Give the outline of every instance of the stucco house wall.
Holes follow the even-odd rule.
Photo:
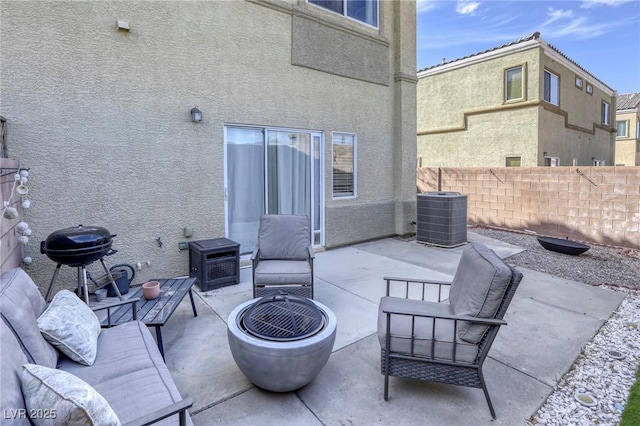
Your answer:
[[[618,99],[615,121],[627,121],[627,134],[616,134],[615,147],[615,164],[629,166],[640,165],[640,93],[619,94]]]
[[[56,229],[81,224],[102,225],[117,235],[113,246],[119,251],[108,262],[151,263],[140,272],[140,279],[187,274],[189,252],[177,250],[185,227],[194,228],[192,240],[225,237],[224,126],[228,123],[321,131],[324,137],[323,153],[325,245],[329,247],[408,231],[415,206],[415,118],[415,60],[415,2],[380,2],[380,22],[378,30],[301,1],[263,0],[198,2],[1,2],[1,113],[10,122],[9,153],[30,168],[32,241],[27,249],[35,259],[28,271],[42,282],[49,280],[55,264],[39,253],[36,244]],[[331,199],[331,135],[333,131],[357,133],[357,198],[341,200]],[[196,106],[203,112],[203,122],[192,123],[189,111]],[[116,20],[128,21],[130,31],[117,30]],[[75,271],[70,271],[67,279],[75,281]]]
[[[592,157],[611,165],[613,158],[613,114],[607,127],[600,122],[601,100],[610,103],[610,111],[615,111],[615,92],[540,38],[538,32],[527,37],[499,47],[431,67],[418,72],[419,81],[417,89],[418,107],[418,165],[424,167],[504,167],[506,157],[520,157],[522,167],[545,165],[545,156],[560,157],[561,164],[570,165],[575,157],[578,165],[593,165]],[[524,80],[522,98],[505,101],[505,70],[522,65]],[[544,101],[544,77],[545,69],[559,76],[559,106]],[[582,90],[574,86],[577,75],[583,80]],[[592,94],[586,94],[585,86],[588,82],[592,88]]]
[[[575,158],[578,165],[593,165],[593,159],[604,160],[606,165],[614,165],[615,92],[583,71],[576,68],[573,63],[560,56],[556,51],[547,49],[540,57],[541,69],[540,82],[545,69],[559,76],[560,80],[559,106],[541,102],[539,129],[539,158],[543,157],[545,152],[550,156],[560,158],[560,165],[571,166]],[[601,121],[601,110],[602,102],[609,103],[609,125],[604,125]],[[537,99],[545,99],[542,86]],[[576,77],[583,81],[581,88],[576,85]],[[593,88],[590,94],[587,90],[587,84]]]

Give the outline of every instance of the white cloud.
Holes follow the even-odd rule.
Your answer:
[[[416,0],[416,5],[417,13],[425,13],[437,7],[437,1],[435,0]]]
[[[611,6],[615,7],[623,4],[631,2],[636,0],[583,0],[581,7],[584,8],[589,8],[598,6],[602,5],[607,6]]]
[[[478,2],[471,1],[465,0],[458,0],[456,7],[456,12],[460,14],[466,15],[471,14],[469,15],[473,15],[476,10],[480,5],[482,3]]]
[[[612,21],[591,20],[588,16],[574,16],[573,11],[554,10],[550,8],[547,14],[548,18],[540,27],[542,37],[546,39],[553,38],[570,37],[574,39],[589,39],[600,36],[615,30],[620,27],[628,24],[628,19],[623,19]]]
[[[552,23],[557,21],[562,20],[572,19],[574,15],[572,10],[568,10],[566,11],[561,9],[557,10],[550,7],[547,12],[548,19],[541,25],[548,25]]]

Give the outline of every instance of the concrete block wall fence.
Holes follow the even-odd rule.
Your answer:
[[[490,168],[419,168],[417,172],[418,192],[435,191],[446,191],[459,192],[468,195],[468,224],[473,225],[485,225],[524,231],[529,230],[545,235],[631,248],[640,248],[640,167],[533,167],[511,168],[504,167]]]

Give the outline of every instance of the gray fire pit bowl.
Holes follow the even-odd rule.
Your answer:
[[[325,326],[316,334],[300,340],[279,342],[260,339],[249,334],[239,326],[239,320],[247,309],[261,298],[256,298],[237,306],[228,317],[228,341],[235,362],[248,379],[258,387],[275,392],[286,392],[295,390],[309,383],[322,369],[326,363],[332,351],[336,336],[337,320],[333,312],[321,303],[313,301],[325,317]]]

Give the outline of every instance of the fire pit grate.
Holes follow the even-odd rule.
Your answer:
[[[241,318],[241,322],[247,332],[258,338],[276,341],[290,341],[302,339],[314,335],[324,327],[324,316],[314,303],[308,299],[281,292],[280,293],[263,297],[246,310]]]

